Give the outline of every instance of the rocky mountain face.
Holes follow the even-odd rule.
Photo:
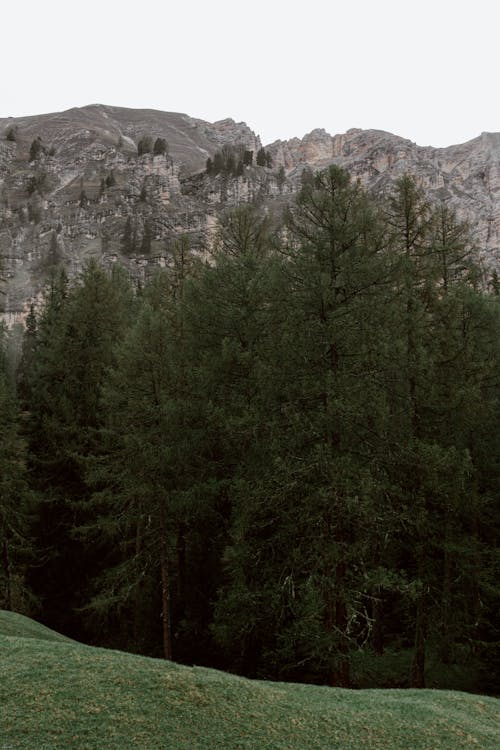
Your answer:
[[[447,203],[455,209],[459,218],[470,223],[478,248],[478,253],[485,267],[498,267],[500,263],[500,133],[485,133],[466,143],[445,148],[421,147],[410,141],[383,131],[353,129],[344,134],[332,136],[321,129],[316,129],[302,139],[295,138],[288,141],[277,141],[268,147],[276,165],[284,166],[289,180],[297,179],[305,165],[319,170],[332,162],[348,170],[352,177],[360,180],[368,189],[387,194],[397,178],[405,174],[413,175],[434,201]]]
[[[93,105],[60,113],[31,117],[0,119],[0,252],[4,281],[0,301],[5,319],[11,322],[24,314],[32,301],[38,300],[52,265],[63,261],[70,275],[76,274],[92,255],[108,265],[118,261],[127,266],[134,277],[143,278],[167,261],[169,243],[182,234],[188,234],[194,251],[202,251],[209,245],[218,215],[223,209],[243,201],[258,200],[278,214],[299,188],[304,168],[316,170],[336,162],[369,188],[387,193],[396,178],[405,173],[413,174],[434,199],[446,201],[455,207],[460,217],[471,222],[483,265],[493,267],[500,264],[500,134],[485,133],[468,143],[441,149],[418,146],[405,139],[380,131],[349,130],[346,134],[331,136],[323,130],[314,130],[302,139],[280,140],[265,147],[269,157],[265,166],[257,166],[255,156],[263,144],[247,125],[229,119],[210,123],[183,114]],[[206,174],[206,160],[229,146],[254,155],[236,174]]]

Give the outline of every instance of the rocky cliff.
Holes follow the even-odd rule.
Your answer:
[[[4,279],[1,302],[7,320],[16,319],[40,294],[52,265],[63,261],[70,274],[78,273],[87,258],[94,255],[108,265],[119,260],[137,277],[144,277],[156,266],[164,264],[169,244],[178,234],[189,233],[194,250],[202,250],[210,240],[219,211],[240,201],[261,200],[278,213],[299,187],[303,168],[319,169],[335,162],[372,189],[387,192],[397,177],[408,172],[416,177],[433,198],[451,203],[462,217],[471,222],[483,264],[494,267],[500,263],[500,134],[484,134],[465,144],[442,149],[421,147],[402,138],[380,131],[349,130],[346,134],[331,136],[323,130],[314,130],[303,138],[276,142],[266,147],[273,160],[266,166],[256,166],[254,158],[262,143],[246,124],[227,119],[212,124],[183,114],[93,105],[60,113],[31,117],[0,119],[0,251]],[[255,155],[236,176],[205,174],[206,161],[226,146],[238,147]],[[146,138],[150,144],[140,156],[140,142]],[[153,144],[161,143],[155,155]]]
[[[320,128],[300,139],[296,138],[289,141],[277,141],[268,147],[277,166],[283,165],[289,179],[296,181],[304,166],[320,169],[333,162],[348,170],[353,177],[360,179],[365,186],[379,192],[387,193],[396,179],[406,173],[413,175],[435,201],[443,201],[453,206],[461,219],[470,222],[477,244],[480,257],[485,266],[496,267],[500,264],[500,133],[484,133],[469,142],[444,148],[421,147],[410,141],[383,131],[353,129],[344,134],[332,136]]]

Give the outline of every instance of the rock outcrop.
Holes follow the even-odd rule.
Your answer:
[[[206,160],[227,145],[257,153],[262,144],[258,136],[245,124],[226,119],[212,124],[183,114],[92,105],[59,113],[31,117],[0,119],[0,253],[4,277],[2,307],[8,321],[24,314],[30,302],[39,298],[52,264],[63,261],[70,275],[78,273],[86,259],[94,255],[108,265],[119,260],[137,277],[145,277],[155,266],[164,264],[169,244],[182,233],[189,233],[194,250],[202,250],[209,244],[219,211],[240,201],[259,200],[278,213],[299,188],[304,168],[316,170],[336,162],[371,189],[388,193],[396,178],[405,173],[413,174],[434,199],[451,203],[461,217],[471,222],[483,265],[491,267],[500,265],[500,134],[485,133],[468,143],[441,149],[422,147],[402,138],[381,131],[353,129],[344,134],[332,136],[320,128],[303,137],[274,143],[265,148],[272,155],[272,166],[256,166],[255,158],[234,176],[205,174]],[[146,137],[153,145],[158,138],[167,142],[168,150],[138,154],[139,142]]]
[[[333,162],[346,169],[367,187],[379,192],[388,193],[396,179],[406,173],[413,175],[433,200],[446,202],[455,208],[460,219],[469,221],[476,240],[480,257],[485,266],[496,267],[500,266],[500,133],[484,133],[467,143],[443,148],[421,147],[410,141],[382,131],[352,129],[341,135],[330,136],[323,130],[314,130],[301,140],[277,141],[269,146],[275,165],[284,167],[290,180],[297,180],[305,165],[319,170]]]

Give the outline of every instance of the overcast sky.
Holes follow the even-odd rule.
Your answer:
[[[423,145],[443,146],[465,141],[485,131],[500,131],[500,0],[343,0],[249,0],[140,0],[134,3],[112,0],[7,0],[2,4],[0,54],[0,117],[46,113],[97,102],[114,105],[182,112],[211,121],[228,117],[244,121],[268,143],[278,138],[300,137],[319,126],[334,134],[353,127],[385,129]]]

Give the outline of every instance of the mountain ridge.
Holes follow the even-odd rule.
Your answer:
[[[382,130],[353,128],[332,136],[323,128],[316,128],[299,139],[278,140],[264,146],[272,159],[266,167],[248,164],[239,176],[208,176],[205,171],[206,162],[225,146],[241,147],[256,154],[262,147],[262,140],[246,123],[227,118],[211,123],[187,114],[150,109],[133,109],[101,104],[91,104],[60,112],[0,119],[0,251],[7,283],[3,303],[4,315],[11,323],[38,299],[47,277],[47,266],[57,256],[71,275],[78,273],[87,258],[93,256],[108,265],[119,260],[139,279],[165,261],[165,245],[184,232],[190,235],[195,251],[207,248],[221,210],[248,200],[264,202],[270,212],[280,212],[300,188],[303,169],[318,170],[337,163],[368,189],[386,194],[402,174],[412,174],[433,201],[447,203],[455,209],[459,218],[470,222],[478,249],[478,257],[485,269],[500,266],[500,133],[484,133],[465,143],[439,148],[418,145],[409,140]],[[138,153],[139,141],[145,137],[167,141],[168,153]],[[123,253],[123,239],[127,220],[133,221],[138,245],[131,252]],[[40,144],[35,160],[30,153],[35,140]]]
[[[4,127],[6,123],[11,124],[21,121],[56,117],[73,112],[81,112],[91,109],[97,109],[130,113],[144,112],[154,115],[169,115],[178,116],[190,121],[213,125],[226,122],[252,129],[245,121],[237,121],[230,116],[211,121],[190,115],[185,112],[178,112],[171,110],[162,110],[154,107],[136,108],[98,102],[92,102],[81,106],[74,106],[64,110],[25,115],[17,115],[0,117],[0,128]],[[266,148],[278,143],[284,143],[296,140],[300,141],[316,133],[323,133],[332,138],[337,136],[364,133],[377,133],[387,135],[393,138],[402,140],[420,149],[431,149],[435,151],[444,151],[469,144],[485,136],[497,136],[500,140],[500,131],[483,131],[476,136],[464,141],[449,144],[445,146],[434,146],[430,144],[422,144],[404,136],[382,128],[366,128],[352,127],[343,132],[331,134],[325,127],[318,126],[309,131],[305,132],[303,136],[294,135],[289,138],[276,138],[267,142],[258,136],[262,144]]]

